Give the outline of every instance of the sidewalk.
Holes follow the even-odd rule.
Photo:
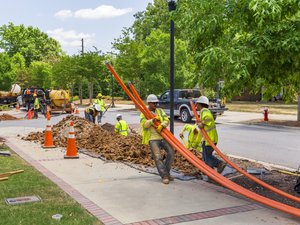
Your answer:
[[[264,225],[268,224],[277,225],[287,224],[292,225],[300,224],[298,218],[263,206],[221,187],[200,180],[184,181],[176,180],[168,185],[162,184],[158,176],[139,171],[120,163],[107,162],[81,154],[79,159],[69,160],[63,159],[64,149],[58,148],[47,150],[41,148],[40,144],[33,143],[21,140],[16,134],[26,135],[32,129],[21,127],[9,127],[0,130],[0,137],[6,137],[8,146],[33,166],[58,185],[91,213],[101,220],[105,224],[140,224],[178,224],[197,225],[206,224],[219,225],[230,224]]]

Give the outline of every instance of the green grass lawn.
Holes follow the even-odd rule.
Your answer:
[[[8,180],[4,181],[0,181],[0,225],[49,225],[53,224],[88,225],[95,225],[102,224],[98,219],[90,214],[56,185],[28,164],[17,155],[13,153],[12,156],[0,156],[0,173],[18,170],[24,170],[24,172],[10,176]],[[42,202],[28,203],[16,205],[7,205],[4,198],[10,198],[26,196],[31,196],[36,195],[40,197]],[[51,218],[53,214],[59,214],[63,215],[62,219],[58,221]],[[0,149],[4,151],[9,149]]]

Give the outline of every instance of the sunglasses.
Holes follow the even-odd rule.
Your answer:
[[[157,105],[159,103],[157,102],[151,102],[152,104]]]

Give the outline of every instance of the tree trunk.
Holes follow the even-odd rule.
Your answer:
[[[298,114],[297,118],[297,121],[300,122],[300,92],[298,95],[298,111],[297,116]]]
[[[80,101],[80,105],[82,105],[82,83],[80,83],[79,88],[79,95]]]
[[[89,88],[89,98],[90,104],[92,104],[93,96],[93,83],[91,82],[90,81],[88,86]]]

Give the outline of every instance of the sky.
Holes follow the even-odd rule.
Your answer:
[[[32,26],[38,28],[42,31],[58,41],[61,45],[63,50],[69,54],[78,54],[81,50],[81,39],[84,38],[84,47],[85,51],[94,51],[95,47],[103,52],[111,51],[111,43],[122,34],[123,27],[130,27],[134,21],[133,15],[140,11],[144,11],[149,3],[154,2],[151,0],[8,0],[0,0],[0,26],[7,24],[11,22],[15,25],[23,24],[26,26]]]

